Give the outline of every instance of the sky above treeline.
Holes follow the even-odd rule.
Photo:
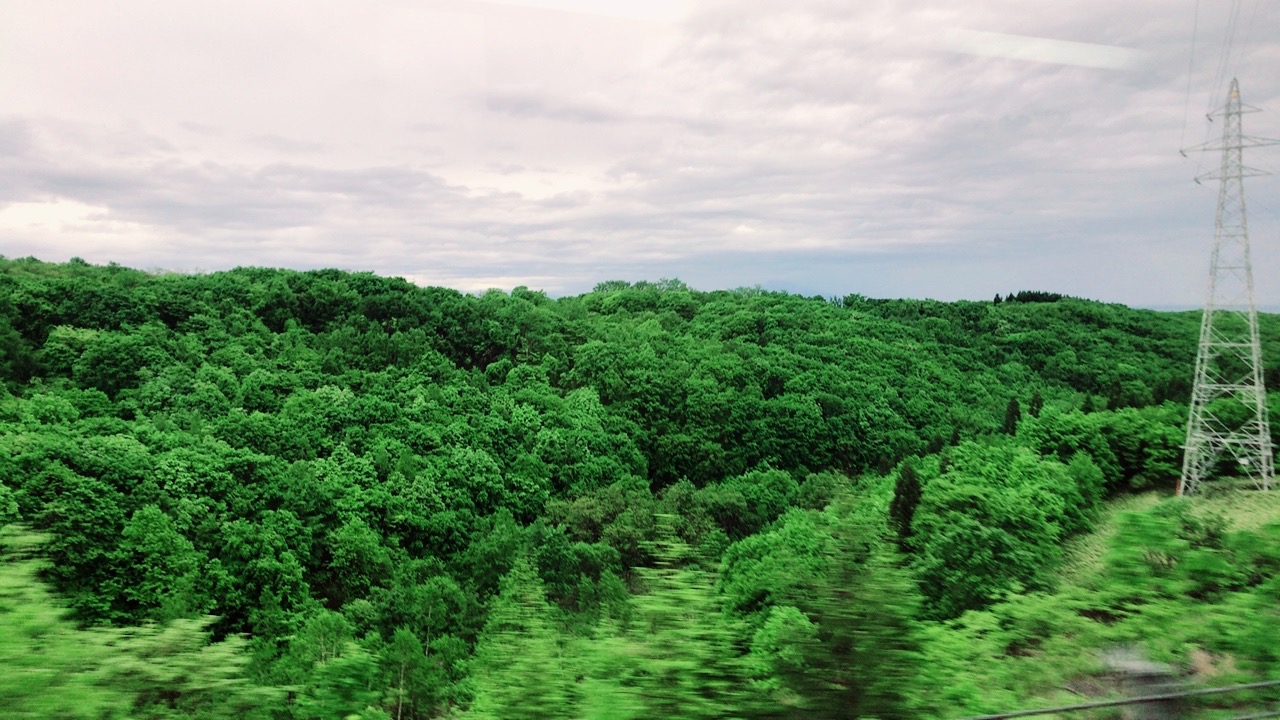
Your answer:
[[[470,291],[523,285],[558,295],[588,290],[600,280],[678,278],[701,289],[758,286],[810,294],[981,299],[1026,288],[1139,305],[1195,306],[1204,300],[1217,192],[1215,182],[1192,183],[1220,158],[1177,152],[1221,132],[1204,114],[1223,101],[1230,78],[1238,75],[1245,101],[1266,111],[1244,118],[1249,134],[1280,137],[1280,4],[1258,0],[1046,0],[790,0],[531,0],[523,2],[328,0],[195,3],[132,0],[110,3],[0,0],[0,254],[200,273],[246,265],[364,270]],[[1261,176],[1247,183],[1259,303],[1280,305],[1280,180]],[[1280,148],[1262,148],[1245,158],[1253,167],[1280,169]]]

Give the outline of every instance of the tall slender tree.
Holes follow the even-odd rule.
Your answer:
[[[906,550],[912,535],[911,524],[922,493],[919,477],[912,464],[908,462],[903,464],[898,476],[889,510],[890,524],[897,533],[900,549]]]
[[[1022,417],[1022,413],[1020,405],[1016,397],[1012,397],[1007,406],[1001,432],[1008,435],[1016,435],[1018,426]]]

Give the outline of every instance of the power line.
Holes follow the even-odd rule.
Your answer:
[[[1190,54],[1188,65],[1185,102],[1184,107],[1184,116],[1179,144],[1179,148],[1185,147],[1186,132],[1189,114],[1191,90],[1197,40],[1200,9],[1200,0],[1196,0]]]
[[[1255,22],[1258,10],[1262,0],[1255,0],[1249,15],[1249,18],[1245,24],[1243,33],[1238,44],[1241,49],[1241,56],[1250,50],[1256,23]]]
[[[1205,696],[1280,686],[1280,679],[1239,685],[1179,691],[1105,701],[1100,701],[1048,708],[1025,710],[964,718],[964,720],[998,720],[1066,712],[1075,712],[1094,709],[1150,703],[1194,697]],[[1269,712],[1235,720],[1250,720],[1257,718],[1280,717],[1279,712]]]
[[[1214,81],[1208,96],[1205,114],[1209,115],[1214,108],[1214,100],[1218,95],[1223,83],[1229,72],[1230,61],[1235,40],[1241,5],[1241,0],[1233,0],[1229,14],[1224,42],[1220,52],[1218,65],[1214,77]]]

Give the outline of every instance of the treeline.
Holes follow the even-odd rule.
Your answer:
[[[994,303],[998,304],[1002,302],[1025,302],[1048,303],[1057,302],[1068,297],[1058,293],[1038,291],[1019,291],[1015,293],[1010,293],[1002,298],[999,294],[994,297]]]
[[[0,519],[42,534],[40,579],[58,592],[56,603],[41,593],[25,551],[8,553],[5,581],[34,618],[0,639],[0,664],[23,638],[49,636],[61,681],[107,711],[64,709],[33,680],[11,700],[31,716],[114,717],[220,717],[249,713],[280,717],[938,717],[1035,692],[1034,673],[1010,672],[995,695],[956,696],[975,675],[950,637],[1017,598],[1055,592],[1061,543],[1092,528],[1103,499],[1172,483],[1177,471],[1198,318],[1032,293],[1002,303],[810,298],[751,289],[699,293],[675,281],[603,284],[585,295],[555,299],[523,288],[474,296],[361,273],[249,269],[190,276],[24,259],[0,262]],[[112,636],[132,631],[140,644],[176,632],[174,668],[204,656],[236,694],[214,699],[191,675],[161,673],[131,694],[104,680],[135,657]],[[1252,592],[1275,574],[1264,562],[1235,590]],[[85,642],[119,649],[76,661]],[[1035,656],[1034,644],[1007,649],[1009,658]]]

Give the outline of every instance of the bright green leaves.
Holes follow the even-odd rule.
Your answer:
[[[380,673],[377,658],[355,641],[352,627],[342,614],[322,609],[310,617],[289,643],[288,651],[276,668],[297,690],[292,706],[292,716],[298,720],[324,720],[358,714],[379,703],[382,694],[379,689]]]
[[[472,675],[474,699],[467,717],[478,719],[540,720],[544,718],[571,717],[577,693],[573,670],[566,658],[566,644],[569,639],[557,630],[540,582],[528,562],[518,561],[502,581],[501,589],[490,607],[483,637],[477,648]]]
[[[331,718],[345,718],[351,716],[374,718],[386,718],[385,714],[376,708],[383,695],[377,684],[381,678],[376,658],[355,643],[347,643],[340,654],[313,665],[307,675],[306,684],[294,701],[293,714],[299,720],[327,720]]]
[[[148,367],[163,367],[170,361],[164,349],[163,339],[166,335],[163,329],[152,327],[146,332],[129,333],[100,333],[87,343],[83,353],[75,360],[73,367],[73,377],[81,385],[95,388],[114,398],[123,390],[136,387],[142,377],[141,372]]]
[[[919,601],[913,579],[900,567],[886,536],[885,528],[854,513],[833,508],[824,513],[790,512],[773,532],[734,545],[726,556],[726,575],[722,582],[727,597],[742,609],[752,611],[748,618],[757,627],[752,642],[752,660],[758,679],[776,704],[789,708],[792,716],[821,718],[854,716],[902,718],[917,717],[918,699],[913,693],[920,664],[916,620]]]
[[[1043,623],[1076,632],[1084,620],[1018,588],[1045,587],[1061,541],[1089,527],[1104,496],[1166,482],[1176,474],[1183,410],[1147,402],[1186,399],[1176,382],[1194,344],[1194,318],[1025,294],[1000,304],[805,298],[755,289],[698,293],[678,283],[609,283],[584,296],[553,299],[525,288],[473,296],[365,274],[250,269],[164,278],[112,268],[0,261],[0,376],[13,390],[0,401],[0,522],[20,515],[53,535],[47,575],[86,621],[128,623],[218,613],[218,634],[252,631],[256,671],[293,687],[285,716],[421,719],[443,715],[609,718],[858,715],[929,718],[935,700],[902,693],[919,681],[921,633],[932,663],[927,685],[955,690],[943,699],[970,709],[1019,681],[1009,659],[1053,647]],[[1222,600],[1263,618],[1278,560],[1261,536],[1218,537],[1181,522],[1120,528],[1132,554],[1118,557],[1100,612],[1122,613],[1144,603],[1167,613],[1177,592],[1207,606]],[[173,622],[164,631],[136,630],[137,646],[190,674],[201,630]],[[1267,635],[1224,614],[1213,617],[1222,647],[1263,664]],[[158,666],[137,675],[184,700],[155,716],[222,712]],[[94,709],[93,688],[76,690],[83,657],[68,651],[50,684]],[[916,622],[924,614],[958,618],[953,627]],[[208,682],[240,688],[231,672]],[[1076,413],[1083,399],[1108,411]],[[236,664],[210,652],[215,668]]]
[[[177,531],[172,520],[154,505],[147,505],[135,512],[124,528],[115,561],[122,570],[119,582],[121,597],[130,609],[134,620],[167,620],[204,612],[210,609],[207,599],[195,598],[196,574],[205,558],[198,554],[190,542]]]
[[[63,612],[35,577],[37,563],[22,557],[30,548],[10,537],[0,564],[0,665],[6,673],[6,681],[0,684],[0,703],[7,717],[36,719],[53,718],[82,718],[89,720],[195,718],[202,720],[265,720],[284,703],[282,691],[256,685],[247,680],[248,657],[244,640],[234,636],[211,645],[206,628],[208,620],[180,620],[161,626],[146,626],[122,630],[110,629],[76,630],[63,617]]]
[[[633,685],[645,711],[643,717],[716,718],[734,716],[750,706],[745,664],[735,647],[740,631],[732,620],[721,612],[721,604],[714,592],[715,577],[692,562],[686,547],[669,536],[656,547],[657,567],[640,571],[646,591],[633,599],[629,657],[633,664],[622,669],[620,685]]]
[[[121,693],[98,682],[93,674],[101,660],[101,644],[84,642],[86,633],[77,633],[45,588],[36,579],[37,564],[29,560],[15,560],[13,540],[0,560],[0,668],[4,669],[6,681],[0,683],[0,705],[9,717],[36,719],[59,717],[89,720],[114,715],[120,717],[129,700]]]
[[[390,575],[392,566],[391,555],[382,543],[382,538],[360,518],[352,518],[328,535],[326,545],[330,559],[328,568],[334,579],[334,597],[340,603],[346,600],[365,597],[373,586],[380,584]]]
[[[18,505],[14,492],[2,482],[0,482],[0,527],[19,521],[20,515]]]
[[[794,706],[803,701],[805,686],[810,684],[810,674],[813,669],[812,660],[821,649],[818,628],[807,615],[792,605],[777,605],[769,608],[764,621],[752,637],[750,662],[754,665],[753,669],[768,689],[779,694],[780,703]]]
[[[383,680],[382,684],[386,689],[383,704],[392,718],[424,716],[432,711],[438,696],[437,690],[442,684],[437,665],[430,660],[428,651],[414,633],[404,628],[396,630],[384,651],[382,660]]]
[[[218,643],[209,644],[206,620],[176,620],[167,625],[103,632],[110,654],[96,673],[104,685],[117,688],[134,699],[135,717],[159,720],[171,718],[240,718],[266,720],[272,716],[272,709],[282,704],[284,692],[277,688],[256,686],[247,679],[248,655],[244,638],[232,637]]]
[[[1063,465],[1019,446],[963,444],[948,454],[949,469],[926,483],[912,524],[917,571],[934,615],[951,618],[967,609],[979,607],[1007,591],[1044,584],[1045,574],[1058,559],[1060,541],[1071,532],[1083,529],[1078,509],[1067,509],[1082,497],[1076,481]]]
[[[480,718],[719,718],[738,717],[752,709],[755,701],[740,648],[744,637],[734,621],[723,613],[714,589],[714,576],[691,562],[686,549],[669,535],[654,548],[659,566],[642,572],[645,589],[622,607],[616,606],[582,637],[569,633],[562,616],[546,601],[541,582],[530,565],[521,559],[503,579],[501,592],[492,601],[472,671],[474,698],[466,717]]]
[[[52,535],[46,550],[53,563],[47,574],[59,590],[69,595],[72,606],[81,619],[118,618],[115,598],[103,589],[116,587],[115,567],[111,561],[111,551],[125,523],[125,499],[121,493],[101,480],[76,474],[59,463],[54,463],[33,479],[52,495],[43,507],[33,507],[33,526]]]

